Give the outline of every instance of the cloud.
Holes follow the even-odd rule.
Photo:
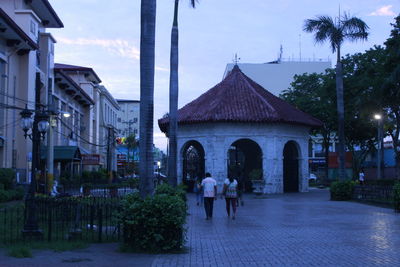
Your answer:
[[[397,15],[390,9],[392,9],[392,5],[385,5],[387,6],[383,6],[375,11],[369,14],[371,16],[393,16]]]
[[[85,46],[99,46],[105,48],[109,51],[123,57],[126,57],[132,59],[139,60],[140,56],[140,50],[135,46],[126,40],[120,39],[93,39],[81,38],[73,39],[58,37],[56,40],[62,44],[72,45]]]

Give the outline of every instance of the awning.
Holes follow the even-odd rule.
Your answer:
[[[54,161],[81,161],[81,154],[78,146],[54,146]],[[42,147],[41,150],[41,159],[43,160],[47,159],[47,147]]]

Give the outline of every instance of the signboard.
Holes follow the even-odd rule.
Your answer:
[[[329,152],[328,161],[328,167],[331,168],[339,168],[339,162],[338,153],[336,152]],[[346,152],[345,155],[345,168],[352,168],[352,152]]]
[[[100,165],[100,155],[98,154],[82,154],[82,164],[85,165]]]
[[[117,166],[125,166],[127,162],[127,155],[125,154],[117,154]]]

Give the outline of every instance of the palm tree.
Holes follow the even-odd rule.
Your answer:
[[[153,128],[154,106],[154,82],[155,60],[155,32],[156,10],[156,0],[141,0],[141,19],[140,54],[140,96],[140,140],[139,144],[140,152],[140,161],[139,165],[140,177],[140,183],[139,188],[141,197],[143,198],[153,193],[154,168],[153,149]]]
[[[178,16],[179,0],[175,0],[174,9],[174,15],[171,36],[170,66],[170,97],[169,120],[169,129],[168,133],[169,141],[168,169],[168,179],[172,186],[177,186],[177,120],[178,98],[178,91],[179,93],[178,84],[178,53]],[[190,0],[190,4],[194,9],[197,0]]]
[[[339,18],[335,20],[328,16],[320,16],[315,19],[309,19],[305,21],[303,30],[307,32],[315,32],[314,38],[316,43],[322,43],[326,41],[329,42],[333,53],[337,52],[336,79],[337,108],[338,118],[338,124],[339,146],[338,150],[339,154],[339,180],[343,181],[346,179],[345,168],[345,145],[344,122],[344,102],[343,73],[343,69],[341,61],[341,45],[346,39],[350,41],[367,40],[369,28],[364,21],[356,17],[351,17],[345,13],[342,17],[339,13]]]

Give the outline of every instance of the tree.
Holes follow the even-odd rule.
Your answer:
[[[346,112],[346,121],[345,125],[346,133],[346,141],[348,149],[353,152],[353,168],[355,173],[359,173],[361,166],[369,152],[375,150],[375,146],[381,141],[377,139],[377,123],[372,119],[374,114],[382,112],[384,106],[382,94],[382,86],[386,75],[383,67],[386,57],[386,53],[385,49],[379,46],[375,46],[363,53],[357,53],[353,55],[348,55],[342,59],[344,74],[344,82],[346,86],[345,103],[347,104],[345,108]],[[356,147],[359,151],[354,151]]]
[[[130,162],[130,155],[131,155],[130,151],[135,149],[137,147],[138,143],[136,139],[136,135],[134,134],[132,134],[127,137],[125,143],[126,141],[127,151],[128,153],[127,157],[128,173],[131,174],[134,172],[134,165],[135,165],[134,161]]]
[[[323,122],[323,126],[321,128],[314,130],[313,135],[318,135],[319,133],[322,137],[322,144],[324,152],[325,161],[328,162],[329,148],[330,142],[333,134],[337,129],[336,118],[335,107],[336,101],[334,93],[334,75],[333,71],[328,69],[325,74],[312,73],[312,74],[295,75],[294,80],[288,89],[283,91],[280,97],[297,108],[317,118]],[[325,177],[328,177],[328,167],[326,163],[325,173]]]
[[[400,132],[400,65],[400,16],[396,16],[394,25],[392,24],[393,28],[389,37],[385,43],[387,54],[384,67],[387,74],[383,89],[382,96],[384,97],[384,101],[388,115],[388,131],[392,139],[396,160],[396,178],[400,180],[400,144],[399,140]]]
[[[141,0],[141,24],[140,47],[140,123],[140,161],[139,165],[140,173],[140,183],[139,188],[141,197],[144,198],[153,193],[154,170],[153,141],[153,128],[154,106],[154,83],[155,61],[155,33],[156,11],[156,0]]]
[[[169,140],[168,170],[168,179],[172,186],[177,186],[177,122],[178,98],[179,87],[178,72],[178,56],[179,52],[178,45],[178,16],[179,0],[175,0],[174,7],[174,15],[171,36],[170,66],[170,98],[169,121],[169,130],[168,134]],[[197,0],[190,0],[190,4],[194,9]]]
[[[345,170],[345,147],[344,114],[344,97],[343,78],[341,58],[341,44],[347,39],[351,41],[366,40],[368,36],[368,30],[369,28],[364,21],[356,17],[351,17],[345,14],[337,19],[336,22],[329,16],[320,16],[315,19],[309,19],[305,21],[304,31],[309,32],[315,32],[314,38],[317,43],[329,42],[333,53],[337,52],[336,77],[337,111],[338,115],[339,159],[339,179],[343,181],[346,179]]]

